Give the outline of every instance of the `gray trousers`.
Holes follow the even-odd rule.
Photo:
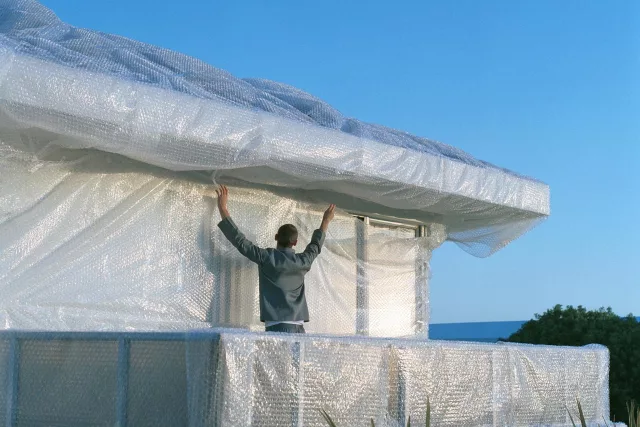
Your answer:
[[[292,333],[305,333],[304,327],[301,325],[289,324],[285,323],[282,323],[266,327],[266,332],[271,332]]]

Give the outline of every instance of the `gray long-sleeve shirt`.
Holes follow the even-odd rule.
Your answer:
[[[222,220],[218,225],[225,236],[240,253],[259,266],[259,293],[261,321],[309,321],[309,315],[305,295],[304,276],[309,271],[314,260],[320,253],[326,234],[320,229],[314,231],[311,241],[303,252],[297,255],[292,248],[263,249],[256,246],[241,233],[232,219],[228,217]]]

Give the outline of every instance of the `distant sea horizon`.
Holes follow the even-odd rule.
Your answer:
[[[436,340],[453,340],[483,342],[495,342],[501,339],[505,339],[520,329],[523,324],[528,321],[504,321],[482,322],[439,323],[429,324],[429,338]],[[636,318],[640,321],[640,317]]]

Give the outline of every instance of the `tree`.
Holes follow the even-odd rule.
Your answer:
[[[612,418],[618,421],[628,422],[627,403],[632,400],[640,401],[640,323],[631,315],[624,317],[617,316],[610,308],[590,311],[581,306],[575,308],[571,306],[564,308],[559,304],[552,309],[548,310],[542,315],[536,314],[534,319],[525,323],[518,331],[510,336],[506,341],[521,343],[579,346],[590,344],[600,344],[608,347],[610,354],[610,401]]]

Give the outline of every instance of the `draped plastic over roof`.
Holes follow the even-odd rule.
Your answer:
[[[196,59],[175,52],[113,35],[77,28],[61,22],[54,13],[34,0],[0,0],[0,129],[19,129],[24,135],[45,133],[52,142],[65,148],[92,148],[122,155],[171,170],[211,172],[217,181],[238,182],[317,201],[336,201],[341,208],[354,212],[426,223],[437,222],[446,225],[448,237],[475,255],[484,256],[493,253],[549,215],[549,188],[545,184],[476,159],[457,148],[396,130],[346,117],[325,102],[290,86],[260,79],[240,79]]]

